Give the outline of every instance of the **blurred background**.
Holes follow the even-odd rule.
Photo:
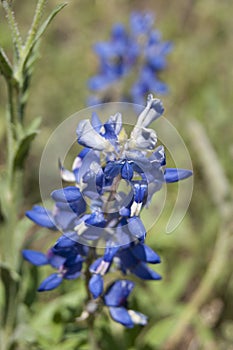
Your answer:
[[[162,34],[163,39],[174,42],[174,48],[168,56],[168,66],[160,76],[169,88],[169,93],[161,97],[166,110],[165,115],[178,130],[190,153],[194,170],[194,188],[191,204],[183,221],[171,236],[165,233],[169,203],[165,212],[148,234],[148,244],[162,256],[162,264],[156,270],[164,276],[161,282],[138,282],[131,299],[132,308],[139,310],[149,316],[149,323],[146,327],[127,330],[111,321],[106,316],[98,318],[97,336],[101,338],[102,349],[141,349],[145,350],[164,349],[192,350],[197,349],[233,349],[233,298],[232,255],[233,251],[232,224],[229,213],[233,173],[233,133],[232,120],[233,42],[232,38],[233,28],[233,2],[229,0],[189,0],[185,1],[159,0],[154,1],[118,0],[105,1],[97,0],[73,0],[57,17],[47,32],[40,49],[41,56],[35,68],[27,111],[27,120],[42,116],[41,132],[34,142],[26,166],[24,213],[32,204],[41,202],[39,190],[38,173],[40,158],[44,147],[51,133],[65,118],[86,107],[86,101],[90,93],[87,87],[87,79],[96,74],[98,62],[92,48],[95,42],[108,40],[113,23],[120,22],[127,25],[130,13],[135,10],[150,11],[156,16],[155,26]],[[31,315],[22,313],[22,317],[31,317],[33,327],[39,342],[35,345],[33,335],[26,332],[24,341],[33,349],[89,349],[85,344],[85,326],[73,323],[73,319],[81,313],[81,305],[84,292],[81,282],[67,282],[54,293],[37,294],[33,286],[27,301],[31,308]],[[22,32],[26,34],[31,21],[36,2],[28,0],[14,2],[15,13]],[[5,83],[0,76],[0,162],[4,161],[5,135],[4,117],[6,98]],[[11,40],[3,12],[0,7],[0,43],[11,56]],[[32,245],[45,251],[57,235],[40,230]],[[39,281],[46,275],[46,268],[39,270],[27,265],[25,272],[29,285],[32,277]],[[59,3],[55,0],[49,0],[46,12]],[[68,334],[68,345],[63,345],[64,333]],[[144,216],[153,214],[153,205],[149,213]],[[55,301],[62,295],[60,303]]]

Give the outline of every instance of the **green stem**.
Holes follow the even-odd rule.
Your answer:
[[[94,316],[90,316],[87,321],[89,334],[89,340],[90,350],[98,350],[100,349],[98,343],[96,339],[95,333],[94,324],[95,321]]]
[[[7,169],[8,177],[9,189],[12,183],[13,169],[14,148],[14,139],[13,126],[15,117],[14,116],[14,112],[13,93],[13,89],[11,83],[8,83],[8,101],[6,114],[7,132],[7,148],[8,146],[7,153],[7,158],[8,167]]]
[[[24,134],[23,122],[25,111],[25,89],[28,88],[28,80],[31,76],[28,73],[26,64],[32,56],[32,52],[35,42],[44,32],[40,32],[39,27],[45,4],[47,0],[38,0],[33,20],[24,45],[12,10],[10,4],[11,0],[1,0],[3,5],[11,32],[14,46],[14,63],[12,67],[4,51],[0,49],[0,71],[4,76],[7,83],[8,95],[6,119],[7,139],[7,166],[5,179],[6,183],[5,187],[2,186],[4,210],[3,211],[5,218],[1,237],[2,263],[1,270],[3,272],[1,277],[5,291],[5,303],[1,317],[2,324],[0,326],[1,339],[0,343],[4,350],[8,350],[12,348],[11,341],[15,328],[20,296],[20,281],[19,276],[21,272],[20,246],[16,237],[19,214],[23,197],[23,169],[18,169],[15,165],[15,157],[17,153]],[[49,22],[55,16],[50,17]],[[94,326],[94,320],[92,325]]]

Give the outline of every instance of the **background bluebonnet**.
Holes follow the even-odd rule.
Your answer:
[[[89,80],[89,88],[94,94],[90,96],[88,102],[90,106],[98,103],[112,101],[126,101],[144,105],[144,98],[150,93],[161,94],[167,93],[168,89],[166,84],[160,79],[160,72],[167,66],[166,57],[172,48],[172,43],[163,41],[162,42],[161,33],[153,28],[154,24],[154,17],[152,13],[146,12],[133,12],[130,17],[129,24],[129,28],[119,23],[114,25],[112,29],[110,40],[106,42],[99,42],[94,45],[94,50],[99,60],[99,67],[98,73]]]
[[[97,305],[101,303],[109,307],[111,317],[116,321],[130,328],[135,324],[145,325],[147,318],[142,314],[127,308],[127,299],[134,285],[132,281],[118,279],[110,286],[105,286],[105,275],[115,271],[124,276],[132,275],[144,280],[160,280],[161,276],[147,265],[150,264],[160,264],[160,256],[145,244],[146,230],[140,217],[141,212],[145,205],[149,205],[154,194],[161,189],[164,182],[175,182],[186,178],[192,175],[191,170],[167,168],[164,149],[162,145],[157,146],[157,136],[154,130],[147,127],[164,113],[164,108],[160,100],[148,95],[147,104],[138,117],[137,121],[130,134],[125,138],[126,132],[122,123],[122,117],[120,113],[110,116],[107,122],[102,123],[96,113],[92,114],[91,120],[82,120],[79,124],[76,131],[78,143],[84,147],[73,162],[72,172],[66,169],[60,163],[60,171],[62,179],[74,184],[54,191],[50,195],[55,202],[53,212],[39,206],[35,206],[25,214],[37,224],[52,230],[58,229],[62,231],[62,235],[46,254],[30,250],[23,250],[23,257],[33,264],[38,266],[49,264],[58,271],[46,277],[39,287],[39,291],[51,290],[59,286],[63,279],[76,279],[82,274],[87,280],[88,293]],[[117,191],[122,180],[126,185],[128,191]],[[100,255],[97,248],[103,246],[105,251]],[[87,206],[85,199],[90,199]]]

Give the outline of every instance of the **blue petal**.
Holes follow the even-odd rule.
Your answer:
[[[56,202],[56,208],[60,211],[69,213],[75,216],[75,217],[80,215],[86,211],[86,203],[82,196],[80,199],[76,201],[68,202],[70,203],[61,201]],[[55,211],[54,218],[57,214],[57,212]],[[59,214],[60,216],[60,213]]]
[[[105,227],[106,223],[106,221],[102,212],[97,211],[93,213],[85,220],[85,224],[87,225],[99,227]]]
[[[114,149],[113,148],[109,142],[95,131],[95,130],[92,126],[89,120],[85,119],[87,120],[82,120],[78,125],[76,132],[78,139],[78,143],[81,145],[101,151],[106,150],[111,151]]]
[[[155,93],[160,94],[166,94],[168,92],[168,88],[166,84],[162,82],[157,79],[152,79],[150,83],[150,85],[149,89]]]
[[[115,25],[113,26],[111,35],[113,40],[119,40],[121,41],[127,38],[127,33],[124,26],[120,23],[115,23],[117,24],[113,24]]]
[[[86,155],[82,160],[82,166],[81,166],[77,175],[77,179],[75,180],[79,183],[82,182],[83,178],[87,173],[90,170],[92,163],[96,163],[99,164],[100,162],[99,154],[98,156],[95,151],[91,150],[89,150],[89,151]]]
[[[78,155],[79,158],[83,159],[87,154],[90,150],[89,148],[86,148],[82,149]]]
[[[120,207],[119,214],[122,216],[126,216],[124,217],[130,216],[130,209],[126,208],[127,207],[122,207],[121,209]]]
[[[96,112],[94,112],[92,113],[91,124],[95,130],[99,133],[102,126],[102,123],[99,118]]]
[[[54,254],[54,255],[50,257],[49,262],[51,266],[57,269],[58,269],[63,266],[64,262],[66,261],[66,257]]]
[[[102,293],[103,291],[103,279],[101,275],[99,274],[93,274],[89,282],[89,289],[94,299],[98,298]]]
[[[157,253],[156,253],[149,247],[144,244],[140,243],[138,243],[131,248],[131,250],[134,256],[138,259],[145,262],[152,263],[160,263],[160,258]]]
[[[151,32],[154,21],[154,15],[148,12],[144,13],[137,12],[133,12],[130,16],[130,25],[132,33],[137,36],[141,34],[147,35]]]
[[[82,196],[79,189],[77,187],[73,186],[67,186],[69,187],[64,187],[66,188],[56,190],[51,193],[51,197],[52,197],[54,201],[63,202],[74,202],[80,200],[81,197],[82,199]]]
[[[64,278],[70,280],[77,279],[81,274],[81,272],[79,271],[78,271],[71,273],[72,272],[67,272],[64,276]]]
[[[135,266],[136,266],[138,262],[138,258],[132,253],[131,249],[127,248],[126,249],[122,249],[118,254],[118,255],[120,258],[122,265],[124,269],[130,269]]]
[[[104,170],[104,174],[107,180],[108,179],[112,179],[117,176],[120,172],[122,167],[122,164],[114,162],[108,162],[106,165],[106,166]]]
[[[153,95],[149,94],[147,100],[147,104],[145,108],[141,113],[138,118],[137,124],[135,124],[139,127],[147,128],[151,123],[157,119],[163,114],[164,110],[163,104],[162,103],[159,99],[155,98],[153,98]],[[149,81],[151,81],[151,70],[144,69],[144,73],[146,76],[148,75]]]
[[[59,160],[59,165],[60,173],[62,180],[66,181],[67,182],[75,182],[75,176],[73,172],[66,169],[62,164],[60,158]]]
[[[81,238],[85,240],[90,240],[94,241],[102,237],[103,232],[101,232],[103,231],[98,229],[94,226],[92,226],[88,227],[81,235]]]
[[[38,291],[47,291],[52,290],[58,287],[62,282],[62,278],[59,274],[55,273],[56,274],[52,274],[45,279],[40,285],[38,289]]]
[[[57,224],[61,229],[65,231],[69,230],[73,230],[75,226],[75,220],[78,218],[76,214],[70,209],[69,211],[67,210],[60,210],[58,207],[55,216],[55,220]]]
[[[165,57],[160,55],[161,56],[156,56],[155,58],[154,54],[152,57],[152,55],[148,55],[148,63],[151,65],[149,66],[155,70],[161,70],[165,68],[166,66],[166,59]]]
[[[123,179],[128,180],[130,181],[133,177],[133,169],[130,163],[126,161],[124,165],[122,167],[121,171],[121,175]]]
[[[113,247],[106,247],[104,255],[104,261],[109,262],[111,262],[119,249],[119,247],[117,246]]]
[[[119,135],[120,132],[122,127],[122,115],[119,113],[114,114],[116,115],[110,116],[110,117],[107,123],[108,124],[112,125],[112,126],[114,130],[116,135]]]
[[[145,183],[135,183],[133,188],[134,190],[134,198],[135,202],[140,203],[144,203],[148,194],[148,185]]]
[[[54,248],[58,249],[69,248],[74,247],[77,243],[76,244],[77,237],[77,233],[75,232],[68,232],[64,235],[60,236],[54,246]]]
[[[124,326],[128,328],[132,328],[134,325],[134,324],[126,308],[122,307],[111,307],[109,308],[110,314],[113,320],[117,322],[122,324]]]
[[[60,251],[58,255],[55,251],[54,253],[54,248],[53,248],[49,250],[47,254],[49,263],[52,267],[59,269],[64,263],[66,260],[66,256],[63,256]]]
[[[48,264],[48,260],[47,256],[43,253],[37,251],[29,250],[23,250],[22,252],[24,259],[28,261],[34,265],[39,266],[43,265]]]
[[[90,148],[85,148],[81,150],[81,151],[74,160],[73,164],[72,165],[72,169],[74,173],[75,177],[76,179],[77,177],[78,172],[81,167],[82,166],[84,157],[87,155],[90,150]]]
[[[37,224],[43,227],[45,227],[53,230],[57,230],[57,228],[51,218],[52,216],[52,212],[40,206],[36,205],[34,206],[33,206],[32,210],[28,211],[25,213],[28,218]]]
[[[111,77],[106,75],[97,75],[89,79],[88,84],[88,88],[89,86],[90,90],[96,91],[104,89],[108,84],[112,83],[113,80],[117,78],[112,76]]]
[[[144,240],[146,236],[146,230],[141,220],[137,217],[133,217],[129,219],[128,220],[128,226],[129,230],[133,236],[138,237],[136,238],[140,239]]]
[[[166,165],[166,155],[163,146],[158,146],[153,154],[149,158],[150,162],[151,160],[152,165],[157,167]]]
[[[109,123],[105,123],[104,126],[105,132],[102,134],[101,135],[108,140],[116,140],[117,138],[117,134],[116,136],[115,130],[113,125]]]
[[[103,260],[103,257],[99,257],[101,258],[96,259],[91,265],[89,269],[91,273],[95,273],[101,264]]]
[[[160,280],[161,278],[161,276],[157,273],[148,267],[145,263],[142,262],[131,268],[131,272],[135,274],[138,277],[145,280]]]
[[[77,240],[77,232],[66,232],[65,234],[60,237],[59,237],[52,250],[54,254],[62,254],[62,256],[66,256],[68,257],[71,251],[73,251],[77,254],[84,256],[86,256],[88,252],[88,247],[78,243]]]
[[[79,273],[77,276],[77,273],[81,272],[82,268],[82,265],[83,259],[81,256],[77,255],[75,259],[67,259],[67,260],[64,265],[64,270],[68,270],[67,271],[64,275],[64,278],[69,279],[73,279],[79,276]]]
[[[162,103],[159,99],[154,99],[152,103],[151,107],[158,115],[162,115],[164,112],[164,107]]]
[[[112,56],[112,45],[108,43],[104,42],[99,42],[94,45],[94,49],[97,55],[102,56],[105,58],[111,58]]]
[[[170,168],[166,168],[164,175],[164,178],[167,183],[177,182],[177,181],[185,179],[193,175],[192,171],[184,169]]]
[[[114,306],[116,307],[121,306],[126,304],[127,298],[131,292],[134,286],[134,282],[127,280],[118,280],[112,284],[108,289],[105,295],[104,296],[104,301],[107,306]]]

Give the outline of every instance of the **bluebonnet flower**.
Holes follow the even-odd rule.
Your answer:
[[[145,280],[160,280],[161,276],[148,265],[160,264],[160,256],[145,244],[146,230],[140,217],[142,209],[149,204],[154,194],[161,189],[164,183],[171,183],[187,178],[192,175],[191,170],[167,168],[165,152],[162,145],[157,145],[157,137],[155,131],[149,128],[151,123],[161,116],[164,111],[161,101],[149,94],[146,106],[140,114],[134,127],[128,137],[122,123],[122,117],[120,113],[110,116],[107,122],[102,123],[95,112],[90,120],[82,120],[76,130],[77,140],[84,148],[75,159],[71,171],[65,169],[60,162],[60,173],[63,180],[71,184],[66,187],[52,191],[51,196],[55,203],[54,208],[51,212],[43,207],[35,206],[25,214],[35,223],[53,230],[57,229],[62,231],[62,235],[46,254],[29,250],[22,251],[24,258],[33,264],[39,266],[47,264],[58,270],[43,281],[39,287],[39,291],[45,291],[53,289],[60,285],[63,279],[76,279],[83,273],[87,279],[88,292],[92,297],[95,304],[103,303],[108,307],[112,318],[129,328],[136,324],[146,324],[146,316],[132,310],[127,310],[127,298],[133,287],[133,282],[125,280],[118,280],[109,287],[105,287],[105,275],[113,271],[117,271],[125,277],[132,274],[137,278]],[[122,181],[126,184],[127,191],[117,190]],[[98,255],[96,247],[104,247],[104,253]],[[142,29],[147,31],[146,21]],[[87,266],[82,273],[83,265]]]
[[[127,309],[127,299],[129,295],[134,287],[134,283],[132,281],[124,280],[118,280],[111,285],[108,289],[104,295],[104,301],[105,305],[109,307],[109,311],[112,318],[117,322],[123,325],[128,328],[132,328],[135,324],[144,325],[147,323],[147,317],[140,313],[133,310]]]
[[[159,74],[166,66],[166,57],[172,48],[172,42],[163,42],[159,31],[153,29],[154,21],[153,15],[150,13],[133,12],[130,17],[130,22],[129,29],[118,23],[113,26],[109,42],[100,42],[94,45],[94,50],[99,59],[99,72],[89,80],[89,87],[95,94],[89,97],[88,105],[92,105],[117,99],[118,100],[132,102],[143,105],[145,96],[151,92],[158,94],[162,94],[167,93],[167,85],[159,79]],[[130,96],[126,96],[123,91],[119,96],[119,85],[115,84],[121,82],[131,74],[135,77],[131,87]]]
[[[79,277],[81,273],[82,268],[82,264],[87,253],[87,249],[83,246],[71,239],[70,239],[68,233],[67,236],[61,236],[56,243],[52,248],[48,250],[47,255],[40,252],[31,250],[23,250],[23,257],[35,266],[50,265],[59,271],[50,275],[42,282],[37,291],[46,291],[51,290],[57,287],[61,284],[63,279],[75,279]]]

